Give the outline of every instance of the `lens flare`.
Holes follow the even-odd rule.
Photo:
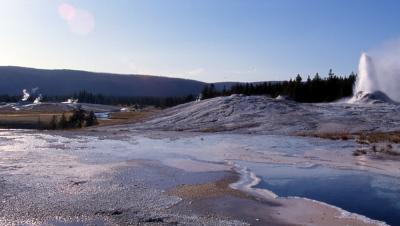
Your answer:
[[[95,19],[92,13],[87,10],[78,8],[72,5],[65,3],[63,3],[59,5],[58,9],[58,13],[61,18],[66,22],[71,32],[77,34],[82,35],[86,35],[90,33],[94,30],[95,26]]]
[[[58,12],[61,17],[62,18],[67,21],[73,21],[76,15],[76,8],[71,5],[65,3],[61,3],[58,8]]]

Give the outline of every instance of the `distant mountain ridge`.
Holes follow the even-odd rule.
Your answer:
[[[29,90],[35,88],[39,88],[38,93],[50,96],[60,96],[71,95],[83,90],[95,94],[100,94],[110,96],[115,96],[126,97],[130,96],[163,97],[175,97],[191,95],[198,95],[206,85],[211,84],[205,82],[187,79],[148,75],[107,73],[86,71],[80,70],[58,69],[42,69],[14,66],[0,66],[0,95],[21,95],[23,89]],[[213,83],[218,90],[227,89],[240,82],[231,82],[221,82]]]
[[[157,76],[137,75],[127,75],[108,73],[102,73],[74,70],[58,69],[54,70],[29,68],[12,66],[0,66],[0,94],[17,95],[21,94],[22,89],[28,89],[39,87],[39,92],[45,95],[69,95],[84,90],[96,94],[100,94],[114,96],[152,96],[156,97],[175,96],[181,96],[200,93],[203,88],[207,83],[193,80]]]

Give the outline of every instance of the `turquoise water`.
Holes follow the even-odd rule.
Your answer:
[[[318,166],[309,168],[304,168],[285,165],[272,165],[253,163],[245,163],[241,162],[240,164],[245,165],[263,179],[257,187],[267,189],[282,197],[294,196],[303,197],[320,201],[339,207],[350,212],[357,213],[368,217],[372,219],[383,221],[391,225],[400,225],[400,179],[381,175],[352,170],[332,169]]]

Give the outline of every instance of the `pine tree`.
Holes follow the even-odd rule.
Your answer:
[[[301,83],[302,82],[302,78],[299,73],[298,75],[297,73],[296,80],[295,78],[296,83]]]
[[[57,117],[54,115],[53,115],[51,120],[50,123],[50,129],[55,130],[57,129]]]
[[[98,123],[97,119],[93,111],[90,111],[90,112],[87,116],[85,120],[86,121],[85,124],[86,127],[91,126],[99,124]]]
[[[58,127],[61,129],[66,129],[68,126],[68,124],[65,114],[63,113],[58,123]]]
[[[74,110],[72,115],[69,119],[68,123],[70,128],[82,128],[84,124],[85,118],[85,111],[80,107],[78,107],[78,108]]]
[[[40,116],[39,115],[37,123],[37,127],[39,130],[43,129],[43,127]]]

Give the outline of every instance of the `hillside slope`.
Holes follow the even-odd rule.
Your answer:
[[[139,75],[127,75],[104,73],[97,73],[84,71],[70,70],[50,70],[8,66],[4,66],[0,68],[0,94],[16,95],[20,95],[22,89],[31,89],[35,87],[39,87],[39,92],[45,95],[70,95],[81,90],[85,90],[92,93],[114,96],[153,96],[157,97],[174,96],[182,96],[192,94],[199,94],[206,83],[192,80],[155,76]]]

